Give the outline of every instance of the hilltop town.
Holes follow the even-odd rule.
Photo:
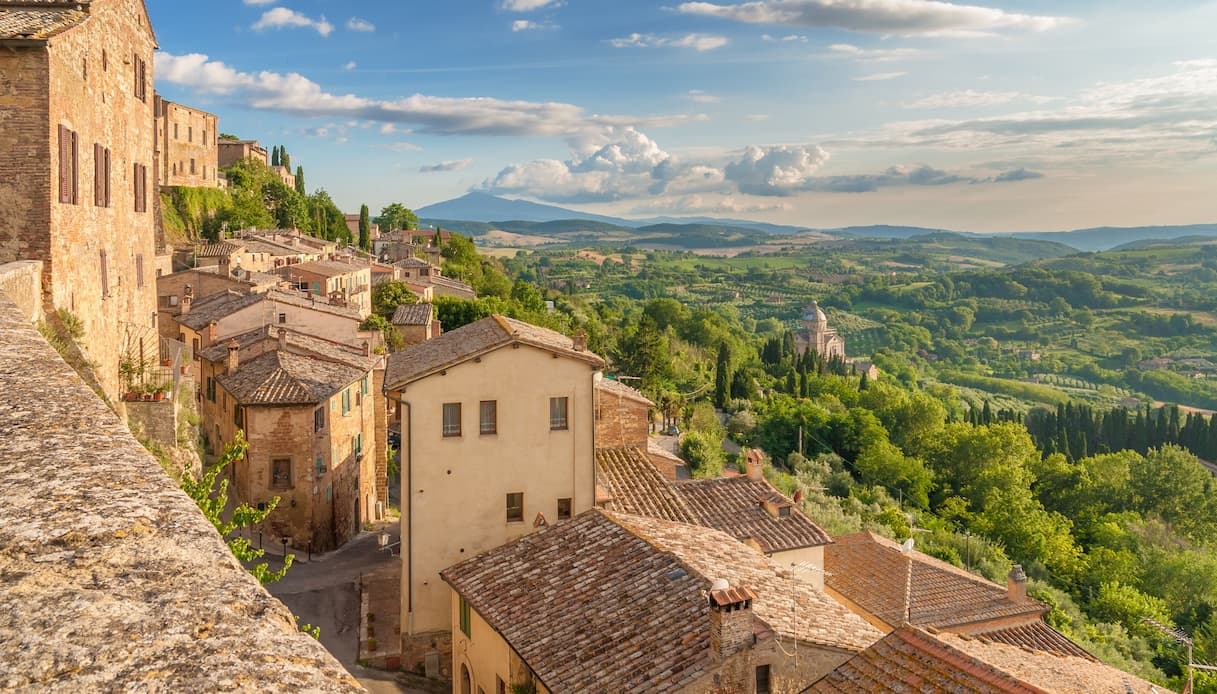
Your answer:
[[[933,330],[963,341],[976,312],[955,315],[969,326],[860,319],[829,285],[867,301],[895,294],[890,266],[856,283],[843,264],[808,281],[738,276],[698,256],[632,248],[501,254],[439,224],[427,229],[404,203],[344,213],[322,189],[307,190],[303,165],[261,133],[223,134],[223,115],[168,100],[155,90],[153,23],[142,0],[0,0],[0,392],[0,502],[0,688],[24,691],[353,691],[550,692],[1213,692],[1217,682],[1200,661],[1217,653],[1217,499],[1210,467],[1217,431],[1211,412],[1133,398],[1108,415],[1063,395],[1052,410],[997,399],[980,376],[918,378]],[[1139,351],[1125,359],[1145,373],[1177,369],[1204,380],[1211,365],[1202,355],[1144,361]],[[1040,362],[1040,348],[992,339],[995,361]],[[1177,319],[1179,353],[1212,337],[1208,325]],[[947,285],[918,279],[914,292]]]

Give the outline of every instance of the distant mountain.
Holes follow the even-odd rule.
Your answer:
[[[669,217],[665,216],[636,220],[632,223],[648,226],[662,224],[690,225],[694,224],[751,229],[774,235],[789,235],[810,230],[810,227],[772,224],[747,220],[707,217]]]
[[[1217,236],[1191,235],[1193,236],[1184,236],[1168,239],[1144,239],[1124,244],[1108,249],[1112,251],[1131,251],[1165,247],[1169,248],[1198,245],[1211,245],[1217,240]]]
[[[483,222],[492,222],[502,220],[516,220],[530,222],[543,222],[576,219],[596,221],[623,227],[636,227],[641,225],[624,219],[585,213],[559,207],[520,200],[513,200],[476,192],[471,192],[460,197],[420,208],[414,211],[421,218]]]
[[[971,232],[959,232],[950,230],[905,226],[879,225],[870,225],[868,226],[855,226],[832,229],[819,229],[818,231],[831,235],[852,238],[894,238],[901,239],[932,234],[945,233],[967,235]]]
[[[1197,237],[1212,238],[1217,237],[1217,224],[1199,224],[1195,225],[1126,227],[1100,227],[1061,232],[1022,232],[999,235],[1053,241],[1066,244],[1084,251],[1102,251],[1133,242],[1155,240],[1173,240],[1185,237]]]

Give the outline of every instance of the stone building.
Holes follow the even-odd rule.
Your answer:
[[[0,5],[0,231],[0,263],[31,259],[43,261],[43,296],[48,304],[78,316],[84,328],[83,341],[104,392],[116,398],[119,386],[119,363],[126,345],[146,334],[155,335],[156,180],[154,175],[153,52],[157,44],[143,0],[101,0],[61,3],[27,0],[1,0]]]
[[[269,156],[267,150],[259,144],[258,140],[234,140],[220,137],[217,141],[218,159],[218,164],[221,169],[225,169],[245,159],[255,159],[269,166]]]
[[[360,525],[380,517],[385,500],[377,497],[378,460],[384,460],[384,449],[376,445],[377,398],[373,396],[374,372],[383,359],[368,353],[353,353],[349,348],[281,328],[273,339],[264,328],[203,349],[200,356],[202,426],[208,450],[215,455],[234,440],[237,429],[245,432],[249,445],[246,456],[232,467],[233,490],[240,500],[258,506],[278,495],[280,502],[265,524],[274,536],[287,538],[293,547],[325,551],[341,546],[359,532]]]
[[[390,355],[385,384],[391,427],[401,432],[402,596],[401,610],[403,664],[411,670],[430,653],[450,656],[451,623],[448,591],[439,577],[440,571],[456,562],[592,508],[594,501],[594,384],[605,361],[587,350],[585,342],[496,314]]]
[[[717,530],[678,522],[593,510],[445,569],[442,575],[452,590],[450,614],[454,641],[451,674],[455,692],[502,692],[512,685],[532,683],[538,692],[717,692],[737,694],[795,693],[851,659],[882,636],[879,632],[816,588],[799,580],[764,555]]]
[[[434,295],[450,297],[467,300],[477,299],[476,293],[471,286],[463,282],[444,277],[440,267],[420,258],[408,258],[394,264],[400,269],[401,279],[412,284],[432,288]]]
[[[800,353],[810,350],[815,352],[825,359],[836,357],[845,359],[845,342],[835,329],[829,327],[827,316],[814,300],[804,312],[802,318],[803,328],[795,333],[796,348]]]
[[[398,305],[390,321],[395,326],[405,346],[411,345],[426,341],[438,336],[442,333],[440,322],[434,315],[433,305],[428,303]]]
[[[156,93],[154,106],[156,141],[156,175],[158,186],[220,187],[218,156],[218,117],[211,113],[166,100]]]
[[[369,267],[350,264],[335,260],[322,260],[290,265],[278,268],[274,271],[301,291],[319,297],[335,305],[347,306],[357,310],[364,319],[371,313],[371,272]]]

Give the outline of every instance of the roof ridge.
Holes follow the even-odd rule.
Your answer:
[[[907,624],[891,634],[924,653],[958,667],[977,679],[981,679],[994,686],[1008,692],[1030,692],[1036,694],[1052,694],[1047,691],[1024,681],[1019,677],[943,641],[926,631]],[[963,668],[962,663],[979,665],[979,668]]]

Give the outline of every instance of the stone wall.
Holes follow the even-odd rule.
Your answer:
[[[0,293],[8,296],[31,322],[37,322],[43,318],[41,287],[41,277],[42,263],[38,261],[22,261],[0,265]]]
[[[621,395],[598,387],[597,393],[596,448],[612,448],[628,446],[638,446],[645,449],[648,442],[650,420],[648,405],[641,401]]]
[[[124,403],[129,425],[134,429],[138,429],[147,440],[154,441],[168,447],[177,447],[177,408],[174,398],[157,401],[132,401]]]
[[[128,689],[151,691],[362,691],[358,684],[317,641],[297,630],[289,611],[241,567],[208,521],[113,414],[29,324],[28,318],[6,296],[0,296],[0,412],[0,572],[0,689],[77,692]]]

